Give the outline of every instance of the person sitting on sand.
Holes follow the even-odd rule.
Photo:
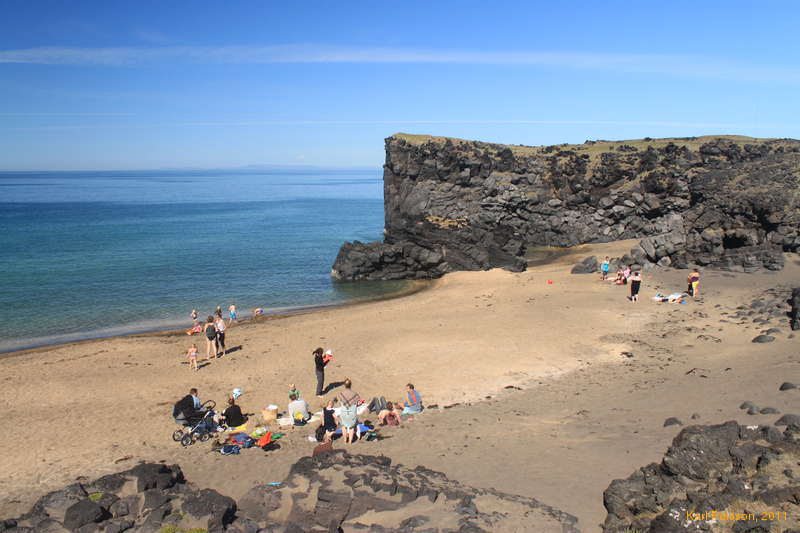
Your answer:
[[[293,394],[294,395],[298,398],[302,397],[300,392],[297,388],[295,384],[289,384],[290,388],[288,392],[290,398]]]
[[[198,350],[195,343],[192,343],[187,352],[187,356],[189,360],[190,369],[197,371],[198,370],[197,361],[198,354]]]
[[[401,413],[405,414],[416,414],[422,411],[421,397],[415,389],[413,384],[409,383],[406,387],[407,395],[407,399],[402,404],[403,408]]]
[[[256,317],[264,315],[265,311],[264,309],[259,307],[252,310],[252,313],[254,317]]]
[[[296,424],[302,425],[310,419],[310,415],[308,411],[308,403],[303,399],[298,397],[296,394],[292,393],[289,398],[291,400],[287,407],[287,411],[289,415]]]
[[[695,298],[699,297],[700,293],[699,285],[700,283],[700,274],[697,268],[694,268],[687,278],[688,288],[687,286],[687,291],[689,295]]]
[[[331,442],[333,435],[338,427],[339,421],[334,410],[334,405],[335,399],[331,399],[327,403],[325,407],[323,407],[323,422],[322,426],[324,433],[323,442]]]
[[[237,427],[241,426],[247,422],[247,417],[242,412],[240,407],[235,402],[235,398],[231,397],[228,400],[228,407],[223,412],[222,417],[225,421],[228,427]]]
[[[395,411],[393,402],[387,402],[387,408],[380,411],[377,416],[380,425],[391,425],[396,426],[400,425],[400,418]]]

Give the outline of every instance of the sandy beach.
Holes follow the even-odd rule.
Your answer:
[[[581,531],[597,531],[605,516],[601,494],[613,478],[626,477],[644,463],[658,461],[681,426],[662,427],[666,417],[676,417],[684,423],[772,423],[777,415],[748,415],[737,407],[745,399],[786,412],[796,412],[797,391],[778,392],[782,381],[800,380],[798,338],[791,336],[787,317],[774,316],[766,322],[730,318],[736,307],[762,298],[766,291],[798,285],[800,260],[789,253],[784,271],[750,274],[703,272],[702,298],[683,305],[653,303],[651,295],[683,290],[687,271],[671,270],[645,272],[640,303],[627,302],[627,288],[600,281],[598,275],[571,275],[570,268],[587,255],[623,255],[635,241],[580,246],[550,262],[517,274],[500,270],[450,273],[423,291],[398,298],[237,325],[226,335],[230,353],[192,373],[184,355],[191,341],[204,353],[203,339],[177,335],[132,336],[70,344],[2,357],[0,401],[7,409],[0,461],[0,516],[15,516],[26,509],[43,493],[83,476],[91,478],[148,460],[179,463],[192,481],[238,498],[257,481],[281,481],[297,458],[311,453],[313,428],[293,428],[274,451],[248,450],[233,458],[211,453],[209,442],[183,448],[172,440],[172,404],[196,386],[202,398],[222,403],[235,386],[245,391],[239,402],[246,413],[257,413],[271,402],[285,409],[289,384],[295,383],[314,409],[322,406],[314,394],[313,348],[332,348],[336,357],[325,372],[328,383],[350,378],[364,399],[380,395],[399,400],[408,381],[415,384],[427,405],[439,405],[397,428],[381,430],[386,439],[349,445],[354,452],[387,456],[408,466],[424,465],[465,483],[530,496],[578,517]],[[773,343],[753,344],[751,339],[769,327],[780,328]]]

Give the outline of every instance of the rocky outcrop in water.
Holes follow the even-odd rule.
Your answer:
[[[733,421],[713,426],[694,426],[683,429],[675,439],[660,464],[653,463],[640,469],[624,480],[614,480],[604,493],[604,504],[608,513],[603,528],[606,533],[637,531],[657,533],[697,531],[780,532],[796,530],[800,525],[800,427],[782,418],[775,425],[789,425],[783,432],[772,426],[741,426]]]
[[[142,464],[128,471],[109,475],[89,483],[77,483],[43,496],[27,514],[17,519],[0,520],[0,532],[11,533],[51,532],[112,533],[206,532],[211,533],[327,533],[346,532],[401,533],[447,531],[469,533],[527,531],[578,533],[574,517],[528,498],[486,489],[468,487],[449,479],[443,474],[421,467],[412,469],[392,464],[389,458],[348,454],[342,451],[334,451],[298,460],[284,483],[257,485],[237,501],[210,489],[200,489],[185,480],[179,467],[159,464]]]
[[[589,143],[575,146],[528,147],[399,134],[387,139],[384,172],[385,240],[380,243],[346,243],[338,253],[331,275],[340,280],[426,278],[457,270],[478,270],[499,267],[515,270],[525,269],[525,248],[534,245],[564,246],[642,237],[643,241],[630,254],[639,264],[684,267],[690,264],[739,271],[782,268],[784,251],[798,251],[800,241],[800,141],[739,138],[698,138]]]

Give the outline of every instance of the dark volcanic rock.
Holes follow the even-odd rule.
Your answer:
[[[59,509],[65,501],[77,500],[66,509],[66,518],[58,521],[44,514],[28,513],[24,527],[18,527],[17,520],[0,520],[0,531],[51,533],[119,533],[130,530],[143,533],[203,531],[211,533],[312,532],[367,531],[393,533],[445,531],[484,533],[499,531],[519,531],[522,524],[535,524],[537,531],[557,533],[578,533],[575,517],[526,497],[466,486],[447,478],[444,474],[419,466],[412,469],[392,464],[389,458],[349,454],[337,449],[328,454],[300,459],[292,468],[287,480],[278,486],[256,485],[238,502],[211,489],[200,489],[185,481],[178,466],[147,464],[85,484],[94,491],[88,494],[80,484],[48,495],[39,501],[49,509]],[[104,501],[116,513],[114,517],[95,501]],[[95,492],[100,486],[110,492]]]
[[[787,509],[791,518],[781,523],[781,531],[797,525],[797,517],[791,514],[797,507],[800,487],[784,474],[785,465],[794,465],[800,458],[800,448],[796,440],[795,426],[791,426],[782,433],[774,427],[740,426],[733,421],[718,426],[695,426],[684,429],[674,440],[661,464],[651,464],[641,468],[625,480],[613,480],[604,493],[604,503],[608,513],[603,528],[606,533],[621,533],[627,531],[671,532],[722,531],[719,524],[733,525],[733,531],[753,531],[755,526],[745,516],[742,520],[725,519],[725,513],[741,513],[749,508],[759,517],[758,510],[765,506],[775,509]],[[759,527],[770,530],[769,521],[759,521]]]
[[[678,419],[674,417],[668,417],[664,422],[662,427],[666,427],[674,425],[683,425],[682,422]]]
[[[102,518],[104,513],[102,508],[97,504],[89,499],[85,499],[78,502],[67,509],[65,515],[63,522],[64,527],[70,530],[74,530],[87,524],[97,522]]]
[[[571,271],[572,274],[588,274],[598,272],[599,264],[596,256],[591,256],[586,258],[579,263],[574,266]]]
[[[784,391],[794,389],[798,388],[797,387],[794,383],[788,382],[783,382],[779,388],[780,391]]]
[[[800,416],[793,414],[785,414],[776,421],[775,424],[777,426],[787,426],[791,425],[800,426]]]
[[[775,337],[767,335],[759,335],[754,338],[753,338],[751,342],[754,343],[767,343],[775,341]]]
[[[800,329],[800,288],[793,288],[792,294],[790,302],[791,308],[790,314],[791,322],[791,329],[796,330]]]
[[[525,248],[532,245],[566,246],[633,238],[643,239],[631,253],[633,261],[645,267],[651,265],[686,267],[692,265],[745,272],[761,269],[782,269],[784,252],[800,249],[800,153],[798,140],[754,140],[754,144],[740,145],[726,138],[651,140],[645,150],[619,151],[615,143],[587,145],[536,148],[400,134],[387,138],[384,171],[385,235],[383,243],[345,243],[334,263],[332,276],[340,280],[421,278],[436,277],[453,270],[476,270],[500,267],[518,270],[525,268]]]

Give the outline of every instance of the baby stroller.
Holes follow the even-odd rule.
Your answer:
[[[173,412],[175,422],[182,427],[174,431],[172,435],[173,440],[180,443],[185,447],[192,445],[197,440],[204,442],[210,439],[213,433],[215,433],[217,425],[213,419],[216,403],[212,400],[208,400],[202,404],[201,409],[192,413],[187,417],[185,411]]]

